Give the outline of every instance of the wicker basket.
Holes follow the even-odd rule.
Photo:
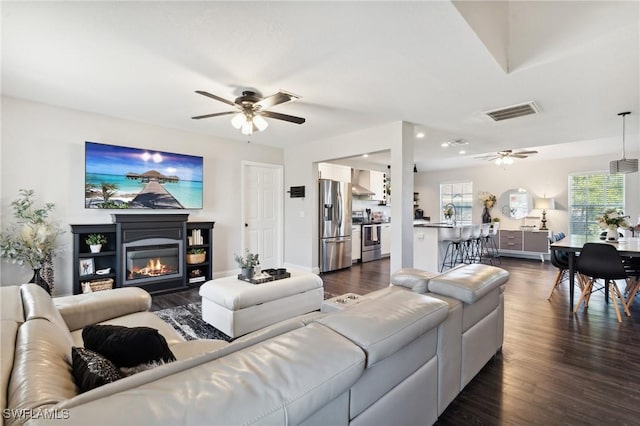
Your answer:
[[[112,289],[113,287],[114,280],[110,278],[105,279],[87,282],[81,282],[82,288],[82,293],[88,293],[97,291],[108,290]]]
[[[197,264],[202,263],[205,261],[206,253],[200,253],[198,254],[187,254],[187,264]]]

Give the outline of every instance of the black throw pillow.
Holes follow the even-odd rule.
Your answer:
[[[81,392],[82,393],[103,385],[120,379],[125,377],[115,365],[109,360],[100,354],[82,347],[72,347],[72,368],[75,381]]]
[[[165,338],[155,329],[147,327],[129,327],[114,325],[91,325],[83,328],[82,336],[85,348],[95,351],[106,357],[119,367],[132,367],[157,361],[170,362],[176,360],[167,343]]]

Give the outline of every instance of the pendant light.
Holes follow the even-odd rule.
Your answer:
[[[638,159],[626,159],[625,154],[625,116],[631,113],[629,112],[622,112],[617,114],[622,117],[623,124],[622,129],[622,159],[616,160],[610,162],[610,173],[631,173],[638,172]]]

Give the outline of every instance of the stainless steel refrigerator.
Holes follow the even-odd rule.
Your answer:
[[[350,267],[352,262],[351,211],[352,206],[351,183],[324,179],[319,179],[319,186],[320,200],[319,204],[320,244],[320,273]]]

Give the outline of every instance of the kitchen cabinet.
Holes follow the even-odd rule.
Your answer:
[[[361,257],[361,226],[359,225],[355,226],[355,224],[352,228],[352,263],[360,261]]]
[[[327,179],[344,182],[351,182],[351,168],[346,166],[328,163],[318,163],[319,178],[323,179]]]
[[[549,256],[549,238],[552,231],[507,230],[499,229],[499,250],[501,255],[519,257],[533,258],[538,257],[544,262],[545,256]]]
[[[387,223],[386,224],[382,224],[381,229],[381,239],[380,243],[381,247],[381,256],[390,256],[391,244],[391,224]]]
[[[361,260],[361,226],[359,225],[355,226],[355,224],[352,228],[352,262],[357,262]]]

